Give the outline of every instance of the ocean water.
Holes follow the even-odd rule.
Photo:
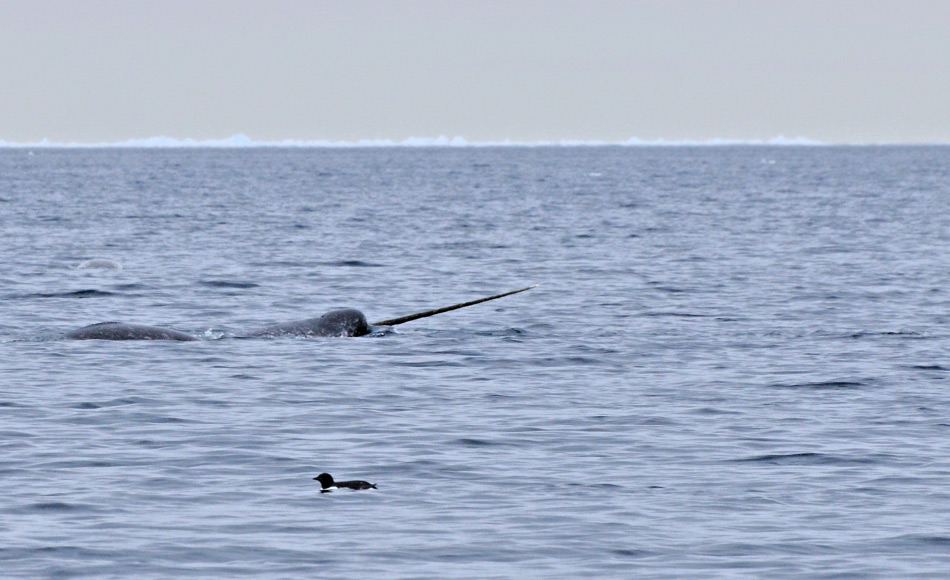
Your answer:
[[[0,149],[0,575],[4,578],[782,578],[945,578],[950,561],[950,147],[707,146],[703,147],[566,147],[167,149]],[[531,285],[531,291],[410,323],[364,338],[239,338],[246,331],[347,306],[360,308],[371,322]],[[107,320],[168,326],[200,337],[196,342],[62,340],[64,331]],[[378,490],[321,494],[313,477],[321,472],[377,483]],[[113,259],[121,270],[78,268],[89,259]]]

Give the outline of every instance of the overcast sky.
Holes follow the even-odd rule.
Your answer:
[[[950,0],[67,0],[0,0],[0,142],[106,142],[155,136],[218,140],[241,132],[256,140],[345,140],[459,136],[469,141],[670,140],[805,138],[827,142],[950,142]]]

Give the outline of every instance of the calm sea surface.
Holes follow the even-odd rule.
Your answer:
[[[0,157],[0,574],[4,578],[539,578],[946,578],[950,560],[950,147],[622,147],[291,149],[2,149]],[[268,324],[316,316],[336,306],[359,307],[372,322],[535,284],[535,290],[396,327],[394,332],[363,338],[236,338]],[[63,332],[108,319],[170,327],[201,337],[197,342],[62,340]],[[315,475],[377,482],[377,491],[320,493]],[[78,264],[97,257],[116,261],[122,270],[80,269]]]

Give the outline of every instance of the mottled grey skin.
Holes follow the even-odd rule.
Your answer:
[[[122,270],[121,265],[114,261],[107,259],[103,259],[93,259],[85,261],[77,266],[78,269],[95,269],[118,270]]]
[[[190,335],[174,330],[151,326],[127,324],[118,322],[104,322],[83,327],[65,334],[65,338],[80,340],[98,339],[103,340],[160,340],[193,341],[198,339]]]
[[[344,308],[328,312],[320,317],[270,326],[248,335],[255,337],[299,336],[306,337],[354,337],[363,336],[371,333],[372,329],[363,313],[358,310],[350,308]]]

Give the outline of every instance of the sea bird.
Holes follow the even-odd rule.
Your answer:
[[[329,492],[341,488],[346,488],[354,490],[358,490],[377,489],[376,485],[362,480],[355,480],[335,482],[331,474],[326,473],[322,473],[313,479],[319,481],[322,487],[321,493]]]

